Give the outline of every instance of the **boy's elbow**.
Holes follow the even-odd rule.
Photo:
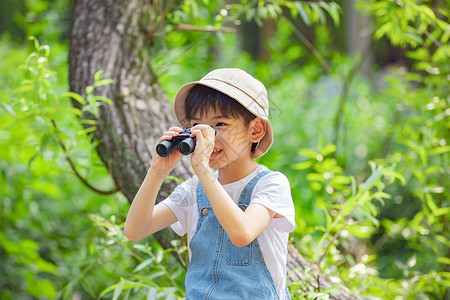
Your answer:
[[[254,239],[249,232],[241,232],[237,234],[236,234],[232,237],[230,237],[230,239],[233,245],[238,248],[246,246],[251,243]]]
[[[143,237],[139,235],[128,226],[126,224],[124,227],[124,233],[127,238],[132,241],[139,241],[143,239]]]

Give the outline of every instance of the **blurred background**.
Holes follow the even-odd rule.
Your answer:
[[[171,101],[179,87],[186,82],[199,79],[213,68],[239,66],[267,85],[271,107],[270,117],[275,133],[275,144],[258,162],[289,177],[296,209],[297,227],[290,240],[306,258],[318,264],[323,272],[335,281],[349,288],[362,299],[450,299],[449,185],[450,83],[450,1],[371,0],[321,1],[154,1],[154,7],[163,10],[150,54],[152,67]],[[95,147],[71,103],[68,82],[68,50],[75,3],[68,0],[0,0],[0,299],[144,299],[183,298],[186,250],[184,240],[173,242],[173,249],[164,249],[151,238],[139,243],[128,242],[122,231],[129,204],[121,193],[99,193],[88,187],[83,180],[105,191],[113,189],[114,183],[95,151]],[[291,296],[296,299],[325,299],[330,291],[298,290],[304,281],[291,285]],[[56,133],[50,117],[57,114],[65,120]],[[71,164],[80,171],[76,175]]]

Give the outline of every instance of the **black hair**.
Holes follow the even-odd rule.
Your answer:
[[[219,113],[223,116],[228,118],[229,117],[239,118],[244,121],[244,125],[248,126],[251,121],[257,117],[249,111],[241,104],[236,100],[225,94],[215,89],[200,84],[196,84],[189,92],[184,103],[185,114],[186,120],[191,120],[199,116],[195,116],[199,112],[201,117],[206,114],[211,109]],[[255,151],[257,143],[252,144],[251,152]]]
[[[235,118],[241,118],[247,126],[256,116],[249,111],[241,104],[236,100],[225,94],[212,88],[197,83],[189,92],[185,101],[185,113],[186,119],[191,120],[197,116],[195,115],[199,112],[201,117],[211,109],[217,111],[223,116],[227,118],[231,116]]]

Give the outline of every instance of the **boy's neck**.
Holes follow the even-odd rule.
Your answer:
[[[237,164],[229,165],[228,166],[218,170],[218,177],[219,183],[223,185],[238,181],[244,178],[250,174],[259,166],[252,158],[248,160],[242,161]]]

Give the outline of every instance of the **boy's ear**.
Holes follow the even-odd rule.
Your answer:
[[[251,135],[251,139],[250,137],[252,143],[256,143],[258,142],[265,136],[267,127],[267,123],[262,119],[258,117],[257,117],[251,121],[249,125],[249,130]]]

